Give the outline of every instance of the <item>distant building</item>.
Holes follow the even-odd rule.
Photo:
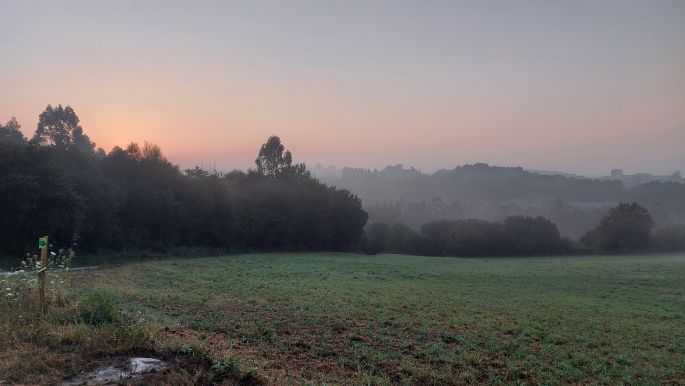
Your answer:
[[[685,183],[685,179],[683,179],[679,170],[675,171],[670,175],[656,175],[648,173],[639,173],[631,175],[624,174],[622,169],[613,169],[611,171],[609,179],[613,180],[620,181],[627,187],[634,186],[651,182],[666,182]]]

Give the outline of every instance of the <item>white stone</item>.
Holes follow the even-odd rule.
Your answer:
[[[130,364],[131,374],[135,374],[148,373],[154,371],[158,371],[166,368],[167,367],[166,363],[157,359],[151,358],[130,358]]]
[[[62,382],[62,386],[73,385],[80,385],[84,384],[91,385],[106,385],[117,384],[119,381],[140,376],[149,373],[166,369],[168,366],[166,362],[153,358],[133,357],[125,365],[108,365],[102,366],[89,373],[83,374],[74,379]]]

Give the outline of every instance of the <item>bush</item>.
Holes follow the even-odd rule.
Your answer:
[[[431,222],[423,225],[420,234],[402,224],[373,223],[366,230],[364,248],[367,253],[385,252],[445,256],[494,256],[539,255],[573,252],[575,248],[570,240],[561,238],[556,225],[544,217],[534,217],[515,216],[507,218],[503,223],[474,219]]]
[[[401,223],[394,223],[390,225],[386,223],[378,222],[370,225],[366,232],[363,244],[364,253],[374,254],[382,252],[394,253],[421,254],[427,252],[427,240],[412,229]]]
[[[629,204],[625,203],[621,203],[616,207],[611,209],[608,215],[603,218],[600,223],[595,229],[588,232],[580,239],[581,243],[598,252],[621,253],[643,251],[649,249],[651,242],[651,230],[654,225],[652,218],[647,209],[635,203]]]
[[[444,256],[500,256],[510,254],[512,250],[511,244],[507,238],[502,224],[483,220],[467,219],[468,220],[440,221],[426,224],[421,228],[421,232],[429,241],[429,254]]]
[[[652,243],[655,250],[665,252],[670,252],[685,251],[685,225],[675,225],[673,226],[665,227],[657,229],[654,234],[652,239]]]
[[[561,240],[560,233],[556,225],[546,218],[542,217],[513,216],[504,220],[504,230],[511,248],[511,254],[524,255],[555,254],[563,251],[563,246]]]

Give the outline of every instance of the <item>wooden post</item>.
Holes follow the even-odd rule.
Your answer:
[[[42,314],[45,315],[47,311],[47,306],[45,296],[45,291],[46,273],[48,262],[47,256],[48,250],[48,240],[47,236],[39,240],[39,247],[41,247],[41,268],[39,272],[39,289],[40,305]]]

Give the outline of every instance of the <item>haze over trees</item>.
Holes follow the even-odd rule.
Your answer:
[[[441,220],[426,223],[417,231],[401,223],[374,222],[367,226],[364,242],[364,250],[368,253],[384,252],[436,256],[470,256],[475,257],[498,256],[533,256],[590,253],[632,253],[650,251],[672,252],[677,251],[685,251],[685,226],[681,225],[663,227],[654,231],[652,218],[647,210],[636,203],[619,203],[602,219],[597,227],[583,235],[578,242],[561,236],[557,227],[553,222],[543,217],[511,216],[500,222],[477,219]]]
[[[517,215],[535,217],[542,216],[554,222],[563,236],[577,239],[596,226],[609,210],[620,202],[636,202],[649,211],[657,228],[685,223],[685,184],[672,182],[652,182],[627,188],[619,181],[584,178],[563,174],[550,175],[527,171],[520,167],[500,167],[483,164],[475,164],[440,170],[431,174],[423,173],[413,168],[405,168],[400,165],[389,166],[381,170],[350,168],[339,169],[318,167],[314,169],[323,182],[350,190],[361,198],[365,209],[369,214],[369,222],[401,222],[418,231],[424,223],[433,221],[475,218],[484,220],[501,222],[508,217]]]
[[[581,238],[581,242],[600,252],[637,252],[648,249],[650,245],[650,238],[654,222],[647,209],[635,203],[629,204],[625,203],[621,203],[616,207],[611,209],[608,215],[604,217],[598,226],[593,230],[588,232]]]
[[[348,191],[326,186],[311,176],[304,164],[293,164],[290,152],[286,150],[278,137],[270,137],[260,151],[256,169],[223,173],[206,171],[196,167],[182,172],[164,156],[157,145],[131,143],[126,148],[116,147],[106,155],[84,132],[74,109],[60,106],[48,106],[40,115],[37,129],[31,141],[24,138],[15,119],[0,127],[0,221],[0,255],[13,255],[34,250],[35,238],[47,234],[58,248],[77,243],[79,250],[90,251],[149,250],[162,252],[180,246],[197,246],[219,248],[226,250],[348,250],[358,245],[367,219],[359,199]]]
[[[337,186],[351,187],[352,191],[319,182],[302,163],[296,163],[278,136],[271,136],[259,149],[254,169],[224,173],[196,167],[183,171],[164,157],[162,149],[151,143],[115,147],[108,153],[97,147],[84,131],[72,107],[49,106],[40,114],[36,132],[30,140],[24,137],[15,118],[0,126],[0,232],[0,256],[13,256],[34,250],[36,238],[47,234],[58,248],[76,244],[79,250],[92,252],[148,250],[161,253],[177,247],[198,247],[229,251],[317,250],[384,252],[449,256],[547,255],[584,252],[619,253],[653,250],[668,251],[685,249],[685,227],[677,223],[685,214],[685,186],[675,183],[650,183],[627,190],[618,182],[538,175],[519,168],[501,168],[480,164],[463,166],[429,175],[397,165],[379,172],[360,169],[344,169]],[[633,197],[647,203],[617,204],[611,200]],[[370,197],[365,212],[356,191]]]
[[[4,125],[0,124],[0,142],[21,143],[27,141],[20,130],[21,127],[15,117],[13,117]]]
[[[375,223],[370,225],[366,234],[365,247],[368,252],[373,253],[380,251],[399,253],[440,256],[470,256],[475,257],[502,256],[554,255],[574,252],[572,242],[566,239],[562,239],[555,224],[545,218],[537,217],[511,216],[502,223],[476,219],[450,220],[435,221],[424,224],[418,232],[398,223],[391,225],[384,223]]]

